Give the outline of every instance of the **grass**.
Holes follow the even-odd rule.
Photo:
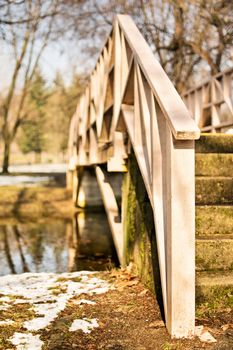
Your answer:
[[[83,280],[81,279],[83,278],[79,277],[68,278],[61,277],[57,279],[57,282],[68,282],[66,281],[80,282]]]
[[[204,302],[200,302],[196,310],[196,316],[197,318],[202,317],[210,317],[215,314],[219,312],[228,312],[228,310],[233,310],[233,292],[231,287],[226,287],[225,289],[221,290],[217,288],[212,288],[212,295],[209,299],[209,301]]]
[[[1,310],[0,313],[0,319],[3,320],[10,320],[14,321],[14,323],[10,325],[1,325],[0,334],[0,348],[1,350],[12,349],[12,345],[9,341],[9,339],[14,333],[18,331],[22,328],[22,324],[25,320],[29,320],[34,318],[35,317],[35,313],[32,309],[32,308],[31,304],[27,303],[23,304],[14,304],[9,308],[6,310]],[[18,296],[14,298],[16,299],[17,298],[18,300]]]

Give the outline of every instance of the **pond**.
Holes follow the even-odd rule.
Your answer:
[[[0,275],[11,274],[16,274],[26,272],[50,272],[59,273],[69,271],[92,270],[103,270],[110,269],[117,264],[117,260],[115,250],[105,212],[83,212],[77,212],[73,219],[45,219],[35,222],[18,221],[14,219],[9,221],[9,223],[0,224]]]

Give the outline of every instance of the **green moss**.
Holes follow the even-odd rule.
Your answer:
[[[129,263],[131,259],[132,249],[133,243],[135,239],[135,220],[136,200],[135,189],[134,189],[132,181],[130,181],[130,176],[127,172],[124,176],[123,180],[122,193],[123,198],[122,199],[122,211],[123,211],[122,215],[125,219],[124,224],[123,222],[124,228],[125,245],[126,249],[125,253],[126,255],[126,261],[127,265]]]
[[[133,155],[129,157],[128,164],[128,173],[124,175],[122,190],[123,194],[122,210],[124,233],[126,248],[127,263],[133,261],[135,265],[136,271],[145,285],[159,296],[161,302],[161,290],[156,241],[154,223],[153,213],[142,177],[135,157]]]

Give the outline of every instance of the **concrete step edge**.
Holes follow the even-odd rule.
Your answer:
[[[207,272],[197,272],[196,275],[196,286],[206,286],[210,287],[221,286],[231,286],[231,284],[233,288],[233,271],[228,272],[224,271],[225,272],[221,271],[217,272],[213,272],[215,273]]]

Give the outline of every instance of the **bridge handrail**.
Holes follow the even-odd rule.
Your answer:
[[[132,50],[136,60],[143,72],[166,118],[167,119],[172,132],[175,139],[180,139],[187,140],[198,139],[200,136],[200,131],[196,124],[191,117],[180,96],[174,86],[161,66],[156,59],[147,43],[138,30],[130,16],[122,15],[118,15],[117,18],[119,25],[123,31],[128,43]]]
[[[210,82],[210,80],[214,79],[218,79],[223,77],[224,75],[228,75],[232,73],[233,73],[233,67],[230,67],[210,77],[205,79],[199,84],[198,84],[184,92],[183,95],[184,97],[189,94],[201,88]]]
[[[127,159],[132,147],[153,209],[158,251],[166,324],[169,331],[174,337],[186,337],[194,334],[195,309],[195,231],[194,224],[195,220],[194,169],[194,140],[199,138],[200,132],[181,98],[160,65],[156,60],[149,47],[130,17],[125,15],[119,15],[115,18],[114,29],[101,53],[89,85],[79,101],[76,111],[72,119],[69,144],[70,164],[70,171],[81,166],[99,165],[107,162],[107,171],[125,171]],[[110,224],[114,231],[114,219]],[[115,234],[119,236],[119,224]]]
[[[191,112],[194,119],[203,132],[217,132],[226,130],[233,126],[233,66],[211,77],[195,87],[186,91],[183,95],[183,99],[190,112]]]

